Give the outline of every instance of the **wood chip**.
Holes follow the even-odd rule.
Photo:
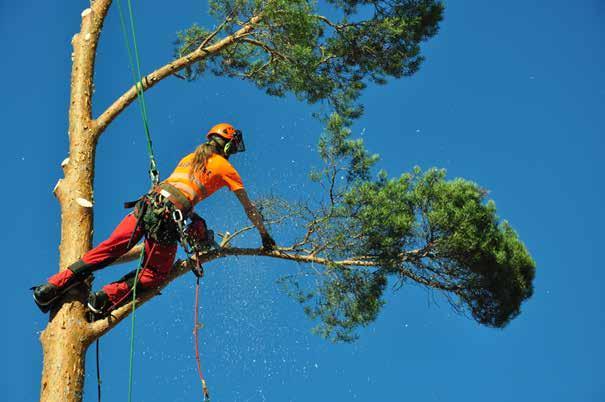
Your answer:
[[[53,189],[53,193],[55,193],[60,184],[62,180],[63,179],[59,179],[55,185]]]
[[[77,199],[76,197],[76,202],[81,206],[87,208],[92,208],[93,205],[92,202],[83,198],[78,197]]]

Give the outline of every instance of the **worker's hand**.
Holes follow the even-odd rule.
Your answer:
[[[262,244],[262,248],[266,251],[271,251],[275,249],[276,245],[275,241],[273,239],[268,233],[263,233],[265,234],[261,234]]]

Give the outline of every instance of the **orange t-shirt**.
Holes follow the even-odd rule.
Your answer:
[[[244,188],[242,180],[235,168],[223,156],[216,154],[212,154],[207,160],[204,171],[191,178],[190,175],[194,153],[191,153],[183,158],[178,164],[174,171],[165,181],[178,189],[191,201],[193,205],[208,197],[221,188],[227,186],[231,191],[235,191]]]

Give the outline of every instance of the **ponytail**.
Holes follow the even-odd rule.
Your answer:
[[[190,178],[192,179],[198,175],[204,173],[206,169],[206,164],[209,157],[216,152],[215,146],[209,142],[207,142],[198,146],[195,151],[190,172]]]

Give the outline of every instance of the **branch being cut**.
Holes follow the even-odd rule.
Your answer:
[[[250,225],[237,230],[233,233],[225,232],[219,245],[223,248],[229,247],[232,241],[237,237],[251,230],[255,229],[255,225]],[[278,218],[266,221],[265,220],[265,224],[268,225],[280,224],[284,221],[290,217],[286,216],[283,216]]]
[[[370,257],[363,256],[339,260],[333,260],[309,254],[299,254],[282,251],[291,249],[291,247],[281,248],[271,251],[267,251],[257,248],[244,248],[228,247],[211,251],[200,256],[200,263],[206,263],[221,258],[231,256],[259,256],[285,260],[301,263],[308,263],[322,265],[331,265],[366,268],[379,267],[378,263]],[[113,311],[110,317],[97,321],[91,325],[89,341],[93,341],[107,332],[132,313],[132,305],[129,303]],[[136,301],[138,307],[158,295],[162,289],[174,280],[190,271],[191,267],[196,263],[192,260],[176,261],[165,283],[156,290],[143,293]],[[405,268],[401,268],[400,274],[413,280],[420,284],[444,291],[457,292],[461,287],[454,285],[446,285],[423,277]],[[119,264],[137,259],[142,248],[139,244],[113,264]],[[402,261],[412,261],[422,256],[424,249],[417,249],[402,254]]]
[[[375,266],[375,262],[367,261],[348,260],[336,261],[334,262],[324,258],[313,257],[306,255],[301,255],[285,253],[278,250],[270,251],[266,251],[262,249],[244,248],[224,248],[201,255],[200,263],[206,263],[216,259],[228,256],[261,256],[282,259],[304,263],[314,263],[324,265],[330,264],[367,267]],[[107,318],[97,321],[91,325],[90,334],[87,340],[91,342],[108,332],[120,322],[131,314],[133,306],[129,303],[117,309]],[[137,307],[150,300],[159,294],[161,290],[174,280],[188,272],[194,262],[190,260],[182,261],[178,260],[174,265],[165,283],[158,290],[143,293],[137,300]],[[138,245],[120,259],[115,262],[115,264],[126,262],[133,259],[136,259],[141,250],[142,246]]]

